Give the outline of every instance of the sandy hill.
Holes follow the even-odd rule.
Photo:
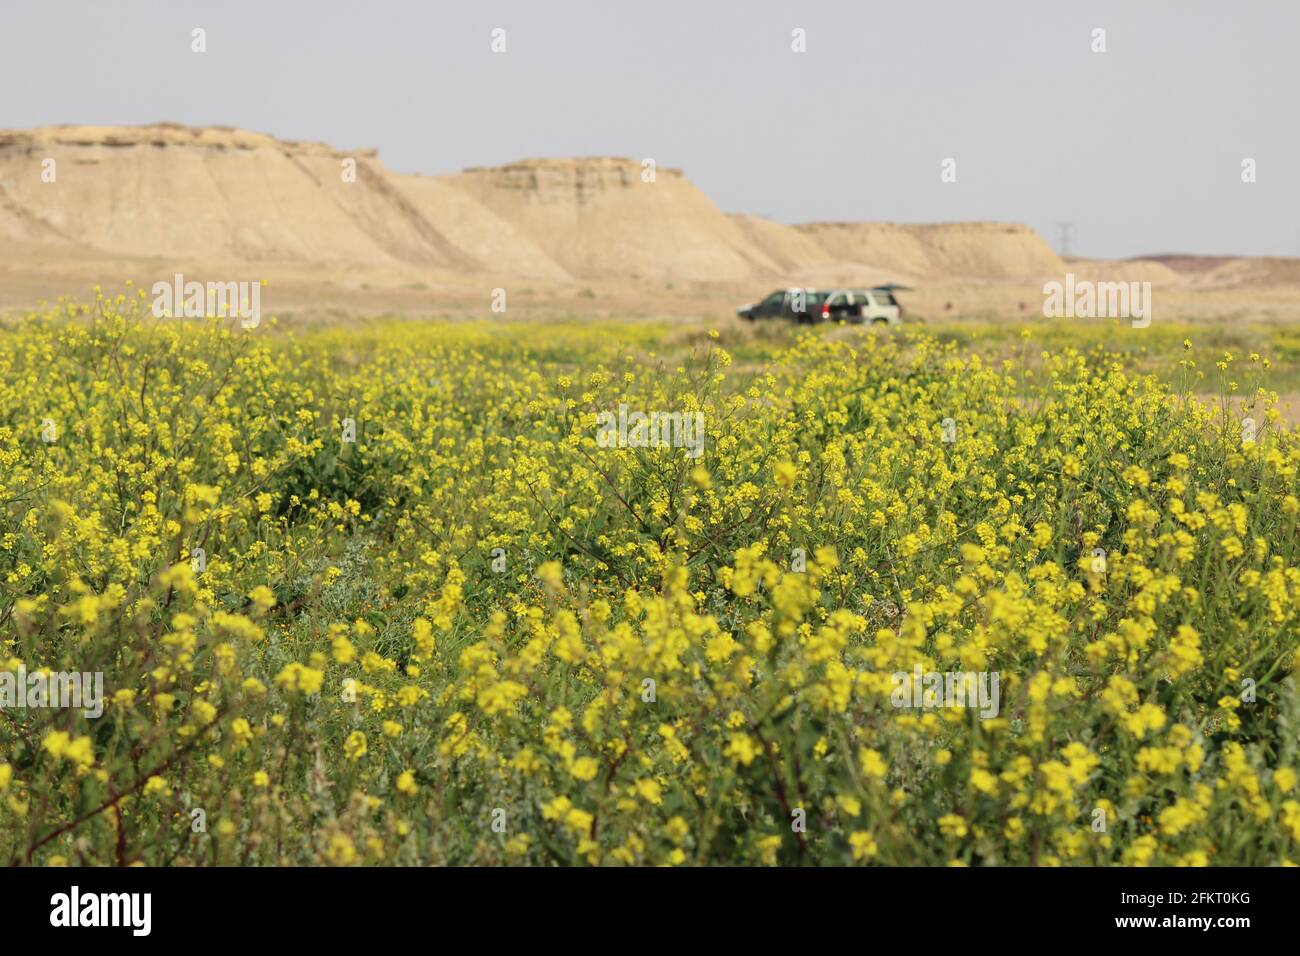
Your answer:
[[[1194,288],[1203,286],[1236,289],[1251,287],[1283,287],[1300,290],[1300,258],[1267,257],[1232,258],[1215,266],[1192,281]]]
[[[921,277],[932,276],[997,279],[1022,279],[1058,275],[1064,272],[1064,262],[1035,231],[1021,224],[991,223],[914,224],[851,222],[847,223],[811,223],[796,227],[798,231],[811,238],[830,256]]]
[[[1233,260],[1232,256],[1219,256],[1176,254],[1156,254],[1136,257],[1125,261],[1147,261],[1160,263],[1177,273],[1198,274],[1204,273]]]
[[[1300,257],[1238,257],[1219,255],[1154,254],[1109,264],[1118,267],[1141,264],[1145,267],[1157,265],[1182,280],[1188,288],[1233,290],[1249,287],[1300,290]]]
[[[345,151],[226,127],[193,128],[168,123],[137,127],[64,126],[0,132],[0,247],[45,262],[61,256],[74,263],[96,256],[121,261],[144,258],[201,265],[264,264],[440,284],[487,276],[573,284],[641,280],[729,285],[858,284],[888,281],[979,281],[1032,283],[1065,273],[1067,266],[1039,235],[1024,225],[1000,223],[933,224],[823,223],[789,226],[751,216],[725,214],[677,169],[658,168],[648,182],[638,161],[616,158],[536,159],[442,176],[398,174],[384,167],[374,150]],[[1300,260],[1227,260],[1189,265],[1175,256],[1159,261],[1083,265],[1104,279],[1122,265],[1125,276],[1222,285],[1296,282]],[[57,181],[42,182],[43,162],[57,162]]]
[[[1072,258],[1067,261],[1067,271],[1073,273],[1077,278],[1098,282],[1149,282],[1155,285],[1167,286],[1183,284],[1188,276],[1163,262],[1150,259],[1131,259],[1118,261]]]

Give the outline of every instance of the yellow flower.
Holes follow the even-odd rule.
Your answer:
[[[367,752],[367,742],[366,735],[359,731],[353,731],[347,738],[344,743],[343,750],[348,759],[352,761],[356,761],[362,758]]]
[[[662,803],[661,789],[658,783],[651,779],[643,779],[635,782],[634,786],[635,792],[647,802],[653,805],[658,805]]]
[[[865,748],[860,748],[858,752],[858,759],[860,771],[867,779],[883,780],[888,772],[888,766],[879,752],[873,749]]]
[[[946,836],[959,839],[967,835],[968,829],[965,819],[959,815],[950,813],[939,817],[938,824],[941,832]]]
[[[332,646],[332,652],[335,661],[340,664],[347,664],[352,662],[355,658],[356,654],[355,647],[347,637],[340,634],[333,639]]]
[[[557,561],[548,561],[537,567],[537,577],[547,587],[554,591],[563,590],[563,569],[561,563]]]
[[[749,766],[761,751],[756,741],[746,733],[731,733],[724,754],[744,766]]]
[[[869,833],[862,831],[856,831],[850,835],[849,840],[852,856],[855,861],[874,858],[878,852],[877,843]]]
[[[592,814],[573,807],[568,812],[565,817],[565,824],[577,835],[582,835],[587,834],[590,830],[594,819]]]
[[[65,731],[50,731],[43,740],[43,746],[52,756],[69,760],[83,770],[93,765],[95,759],[92,742],[88,736],[73,738]]]
[[[402,772],[397,778],[395,786],[399,793],[409,796],[413,796],[418,792],[418,787],[414,775],[411,771],[407,770]]]
[[[355,846],[350,837],[342,833],[335,833],[329,839],[326,851],[326,857],[330,864],[337,866],[345,866],[354,863],[357,856]]]
[[[1273,778],[1274,785],[1283,793],[1288,793],[1295,788],[1297,781],[1297,772],[1293,769],[1289,767],[1281,767],[1274,771]]]
[[[320,691],[324,678],[324,672],[319,669],[304,666],[297,663],[292,663],[283,667],[275,679],[275,684],[284,690],[309,695],[315,694]]]
[[[845,794],[836,795],[836,802],[840,809],[848,815],[854,817],[858,816],[861,812],[861,803],[859,799],[854,796]]]
[[[566,796],[559,796],[542,806],[543,819],[548,820],[560,820],[567,814],[572,805],[571,801]]]
[[[254,606],[260,611],[264,613],[276,604],[273,592],[266,585],[259,585],[249,592],[248,597]]]

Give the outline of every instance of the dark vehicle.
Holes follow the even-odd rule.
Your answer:
[[[736,313],[741,317],[751,321],[759,319],[778,318],[793,319],[798,322],[814,322],[814,314],[819,319],[826,294],[808,289],[792,288],[775,291],[759,302],[743,307]]]

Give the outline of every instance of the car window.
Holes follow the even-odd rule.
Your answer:
[[[853,296],[853,304],[863,306],[870,304],[870,298],[864,293],[855,293]]]
[[[779,304],[783,301],[785,294],[783,291],[779,291],[772,294],[763,301],[763,305],[775,305]]]
[[[803,301],[807,307],[819,306],[826,299],[826,294],[812,290],[804,289],[806,290],[792,290],[790,294],[790,300],[792,304],[795,302],[795,297],[798,292],[802,291],[803,295]]]
[[[885,291],[873,290],[872,295],[877,302],[884,305],[893,306],[897,304],[892,292]]]

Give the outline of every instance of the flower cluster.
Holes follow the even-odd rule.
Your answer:
[[[160,320],[129,295],[30,314],[0,332],[0,668],[104,673],[105,711],[0,709],[0,848],[11,862],[43,864],[995,864],[1268,865],[1300,862],[1300,792],[1297,788],[1300,439],[1276,424],[1275,396],[1258,392],[1249,441],[1228,406],[1203,403],[1105,356],[1070,350],[999,364],[918,333],[888,338],[864,329],[704,336],[649,324],[500,326],[477,322],[242,330],[227,323]],[[619,406],[704,414],[704,456],[675,447],[602,447],[597,416]],[[897,706],[896,674],[996,673],[1000,708]]]

